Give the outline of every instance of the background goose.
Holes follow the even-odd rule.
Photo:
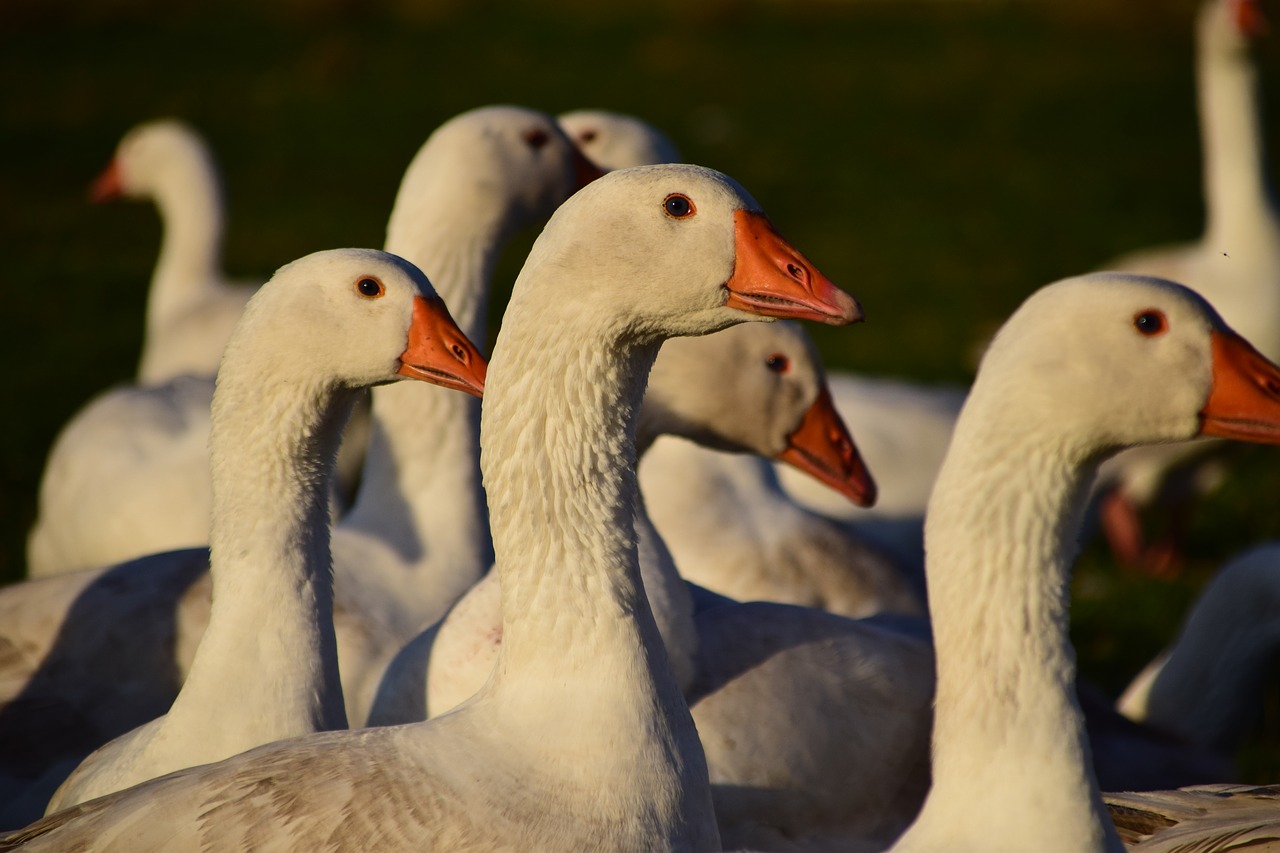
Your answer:
[[[346,727],[333,625],[331,561],[328,530],[328,495],[342,428],[362,389],[408,377],[480,394],[486,365],[417,268],[394,256],[372,251],[339,250],[310,255],[281,268],[250,303],[227,346],[213,403],[210,453],[215,480],[210,565],[215,603],[188,678],[169,713],[95,751],[57,790],[48,809],[54,811],[182,768],[215,761],[281,738]]]
[[[1205,296],[1228,322],[1269,358],[1280,358],[1280,223],[1269,180],[1259,104],[1257,73],[1250,46],[1268,28],[1258,0],[1205,0],[1196,16],[1196,83],[1203,166],[1202,170],[1205,223],[1203,235],[1192,243],[1138,251],[1109,262],[1104,268],[1154,275],[1185,283]],[[1159,573],[1177,568],[1180,531],[1186,520],[1176,516],[1168,542],[1147,543],[1137,511],[1163,496],[1181,502],[1221,481],[1221,470],[1187,460],[1192,455],[1203,455],[1207,446],[1182,444],[1171,447],[1148,447],[1120,454],[1101,469],[1100,488],[1107,489],[1099,515],[1104,530],[1118,560]],[[1181,462],[1192,466],[1166,482],[1166,473]]]
[[[27,541],[28,575],[39,576],[113,563],[155,551],[207,543],[208,501],[197,501],[195,513],[175,513],[172,508],[190,505],[187,488],[200,489],[200,480],[164,479],[152,488],[139,512],[128,512],[140,500],[134,466],[157,453],[156,466],[167,467],[191,457],[205,459],[207,413],[213,379],[227,339],[254,289],[230,284],[220,269],[223,216],[222,192],[215,164],[204,140],[189,126],[170,119],[138,125],[123,138],[111,163],[92,187],[96,201],[122,197],[154,199],[164,228],[161,249],[148,294],[143,350],[136,385],[113,389],[94,399],[63,428],[52,449],[40,484],[39,515]]]
[[[0,773],[21,790],[53,763],[77,762],[104,742],[165,713],[182,683],[209,617],[210,588],[203,549],[165,558],[28,582],[0,590],[0,644],[15,651],[1,658]],[[400,388],[382,387],[374,390],[374,430],[361,491],[351,515],[333,530],[336,632],[348,719],[364,720],[380,673],[391,656],[486,571],[493,560],[475,451],[476,410],[464,401],[433,401],[430,397],[466,395],[402,394]],[[388,245],[426,264],[440,293],[456,304],[459,326],[472,327],[484,319],[493,261],[512,230],[549,213],[578,183],[594,174],[547,115],[519,107],[476,109],[444,124],[424,145],[406,173],[388,229]]]
[[[1195,603],[1170,648],[1150,664],[1126,689],[1117,704],[1123,714],[1229,757],[1257,721],[1280,648],[1280,544],[1270,543],[1253,548],[1228,562],[1209,583]]]
[[[982,362],[930,502],[927,520],[927,578],[937,660],[937,692],[933,741],[933,785],[919,817],[893,850],[1121,850],[1088,760],[1089,750],[1074,687],[1074,657],[1067,634],[1068,582],[1091,479],[1102,456],[1126,445],[1207,435],[1280,442],[1280,371],[1231,331],[1202,299],[1187,289],[1158,279],[1099,273],[1050,285],[1030,297],[998,333]]]
[[[317,845],[387,849],[476,846],[497,847],[709,850],[719,846],[701,748],[643,596],[631,519],[635,497],[634,438],[643,382],[664,336],[708,333],[764,313],[845,323],[857,318],[857,306],[777,236],[744,190],[720,174],[693,167],[660,167],[606,175],[559,209],[535,245],[518,281],[491,359],[482,429],[482,458],[503,599],[503,649],[493,677],[476,697],[452,713],[424,724],[320,734],[267,746],[221,763],[177,773],[48,818],[7,839],[7,844],[60,850],[90,838],[102,849],[205,844],[227,847],[253,839],[262,846],[313,850]],[[555,370],[547,371],[547,329],[560,329]],[[557,298],[566,278],[579,283],[580,299]],[[541,687],[548,676],[565,686],[565,696],[550,695]]]

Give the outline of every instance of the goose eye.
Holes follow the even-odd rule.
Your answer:
[[[579,136],[579,140],[584,143],[589,143],[595,140],[598,135],[596,130],[592,129],[588,129],[581,132]]]
[[[778,353],[774,353],[767,358],[765,363],[767,368],[775,373],[784,374],[789,370],[790,364],[789,360],[785,355]]]
[[[535,150],[542,148],[550,141],[550,135],[544,130],[535,128],[527,131],[523,134],[523,138],[530,147]]]
[[[667,196],[664,202],[664,209],[669,216],[678,219],[688,218],[694,214],[696,210],[691,200],[685,195],[678,193],[674,193]]]
[[[360,295],[370,299],[379,298],[385,294],[385,289],[382,283],[378,279],[371,277],[362,277],[355,283],[355,288]]]
[[[1163,313],[1157,310],[1146,310],[1136,314],[1133,321],[1136,329],[1145,336],[1155,336],[1167,330],[1167,321]]]

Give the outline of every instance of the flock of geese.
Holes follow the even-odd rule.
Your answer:
[[[951,393],[825,371],[799,320],[844,326],[861,320],[860,306],[782,237],[746,189],[729,176],[680,161],[672,140],[635,117],[586,110],[557,117],[513,106],[475,108],[439,126],[409,164],[390,215],[384,250],[326,250],[288,263],[257,289],[228,282],[219,268],[222,213],[218,176],[200,136],[172,120],[143,124],[125,136],[93,195],[153,199],[165,224],[136,383],[98,396],[63,429],[50,454],[28,550],[29,580],[0,590],[0,828],[0,850],[616,850],[1067,851],[1280,849],[1280,787],[1229,786],[1225,756],[1257,703],[1280,637],[1280,545],[1260,545],[1222,569],[1171,648],[1112,706],[1077,678],[1068,632],[1069,579],[1089,501],[1101,493],[1103,523],[1119,553],[1145,559],[1136,512],[1168,465],[1213,447],[1204,437],[1280,444],[1280,279],[1280,223],[1268,194],[1248,42],[1261,22],[1254,0],[1205,0],[1198,24],[1209,222],[1202,242],[1053,283],[1033,293],[992,338],[971,388]],[[486,319],[497,254],[518,229],[544,221],[489,348]]]

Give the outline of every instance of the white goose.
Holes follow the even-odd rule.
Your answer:
[[[649,379],[639,418],[637,449],[641,458],[657,436],[675,434],[724,450],[790,458],[814,475],[852,492],[869,493],[875,488],[839,419],[824,403],[820,366],[812,358],[812,344],[799,326],[790,323],[746,324],[705,337],[672,339],[663,345]],[[400,651],[382,678],[368,724],[381,725],[414,722],[446,712],[476,693],[491,673],[502,644],[502,616],[498,577],[492,572],[467,591],[443,619]],[[643,585],[678,683],[687,693],[698,677],[699,640],[694,617],[694,603],[672,557],[645,511],[650,498],[642,492],[635,516]],[[899,578],[896,588],[905,603],[912,595]],[[780,359],[791,365],[784,375],[775,368]]]
[[[204,460],[208,429],[189,429],[192,418],[206,421],[212,383],[225,343],[254,288],[228,283],[220,268],[223,210],[220,184],[212,157],[200,135],[183,123],[167,119],[139,125],[123,138],[111,163],[94,184],[93,196],[100,201],[123,196],[155,200],[164,229],[160,254],[148,294],[143,351],[136,385],[109,390],[89,403],[59,432],[40,484],[39,514],[28,539],[27,558],[29,575],[35,577],[117,562],[149,552],[204,544],[208,535],[208,501],[198,501],[195,512],[174,514],[173,507],[187,506],[186,483],[169,479],[134,513],[139,484],[133,469],[140,459],[159,452],[157,466],[164,467],[191,456]]]
[[[1280,219],[1268,180],[1256,68],[1250,54],[1250,45],[1267,27],[1258,0],[1205,0],[1196,18],[1196,80],[1203,162],[1203,187],[1206,215],[1205,230],[1197,242],[1136,252],[1108,262],[1104,268],[1159,276],[1184,283],[1204,295],[1229,323],[1270,358],[1280,358]],[[1159,571],[1167,567],[1168,549],[1147,550],[1137,512],[1157,498],[1169,467],[1206,448],[1178,444],[1172,447],[1145,448],[1120,454],[1101,470],[1100,487],[1109,488],[1100,517],[1113,551],[1125,562]],[[1196,469],[1191,487],[1201,491],[1212,483],[1213,472]]]
[[[1280,442],[1280,370],[1225,327],[1210,306],[1188,289],[1160,280],[1119,274],[1094,274],[1050,285],[1029,298],[996,335],[967,400],[929,507],[926,532],[928,586],[938,664],[932,788],[918,819],[893,849],[897,851],[973,850],[1114,851],[1122,849],[1097,788],[1074,686],[1074,659],[1067,634],[1068,582],[1090,483],[1102,458],[1126,445],[1214,436]]]
[[[92,195],[98,202],[121,197],[155,200],[164,230],[161,249],[148,294],[144,344],[137,378],[140,385],[155,385],[184,374],[211,376],[216,372],[226,343],[255,287],[230,283],[220,268],[223,221],[222,192],[214,161],[204,140],[191,127],[177,120],[160,120],[139,125],[124,135],[110,164],[93,184]]]
[[[47,818],[4,840],[11,847],[60,850],[91,842],[101,850],[254,846],[276,849],[455,849],[459,848],[713,850],[720,846],[698,736],[669,669],[641,586],[633,528],[635,421],[647,373],[664,336],[707,333],[767,312],[840,323],[856,318],[856,304],[819,275],[775,234],[742,188],[718,174],[690,166],[618,172],[587,187],[557,212],[536,244],[518,280],[491,360],[482,428],[482,459],[502,588],[504,645],[498,667],[482,692],[455,712],[427,723],[313,735],[269,745],[217,764],[186,770]],[[548,329],[557,329],[556,364],[547,366]],[[565,280],[580,282],[575,299],[562,298]],[[548,677],[564,687],[564,695],[543,690]]]
[[[1223,853],[1230,851],[1274,851],[1280,844],[1280,786],[1218,785],[1200,785],[1178,790],[1104,795],[1113,820],[1127,848],[1142,853],[1188,853],[1193,850]]]
[[[1269,674],[1280,653],[1280,543],[1269,543],[1253,548],[1224,565],[1200,595],[1170,648],[1150,664],[1127,688],[1117,704],[1122,714],[1226,755],[1233,753],[1259,714]]]
[[[604,169],[611,170],[651,164],[680,162],[682,158],[676,145],[654,126],[635,117],[611,111],[583,109],[560,114],[556,120],[569,137],[591,162]]]
[[[95,751],[59,788],[48,806],[51,812],[186,767],[209,763],[285,737],[346,727],[333,622],[327,503],[341,431],[362,389],[408,377],[481,394],[486,362],[457,328],[422,273],[398,257],[366,250],[338,250],[310,255],[281,268],[250,303],[227,346],[213,403],[210,453],[215,479],[210,564],[215,603],[188,677],[170,712]]]
[[[6,800],[6,776],[20,791],[56,761],[76,762],[107,741],[165,712],[181,684],[208,619],[210,589],[202,549],[159,565],[127,565],[44,579],[0,590],[0,646],[14,650],[0,660],[0,803]],[[475,451],[476,410],[465,402],[430,398],[466,396],[404,393],[402,387],[375,388],[375,432],[366,461],[364,485],[352,513],[334,531],[336,631],[349,720],[364,720],[382,666],[406,641],[439,616],[493,562]],[[484,318],[492,264],[510,231],[549,213],[591,172],[548,115],[530,110],[500,107],[474,110],[446,123],[426,142],[406,174],[389,226],[387,245],[426,265],[440,291],[456,304],[460,325],[470,328]],[[424,431],[439,438],[422,442]]]

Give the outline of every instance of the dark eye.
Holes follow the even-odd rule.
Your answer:
[[[542,148],[550,141],[550,135],[544,130],[535,128],[527,131],[523,134],[523,138],[530,147],[535,150]]]
[[[1136,329],[1142,334],[1148,336],[1155,336],[1165,331],[1167,327],[1167,320],[1162,312],[1155,310],[1146,310],[1136,314],[1133,321]]]
[[[767,368],[775,373],[784,374],[789,370],[790,364],[789,359],[784,355],[780,353],[774,353],[767,358],[765,363]]]
[[[598,134],[596,130],[592,129],[588,129],[581,132],[579,136],[579,140],[584,143],[589,143],[595,140]]]
[[[385,289],[383,285],[378,279],[371,277],[362,277],[356,282],[355,287],[358,293],[363,296],[369,298],[378,298],[384,295]]]
[[[664,209],[668,215],[674,218],[681,219],[691,216],[696,212],[696,210],[691,200],[685,195],[678,193],[673,193],[664,199]]]

